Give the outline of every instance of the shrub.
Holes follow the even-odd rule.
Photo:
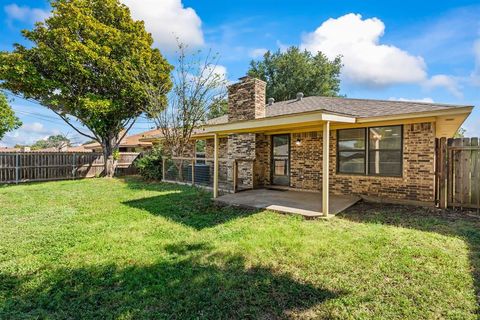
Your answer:
[[[144,179],[149,180],[162,180],[162,152],[160,148],[156,147],[150,151],[144,154],[143,157],[139,158],[135,161],[135,166],[138,170],[140,174]]]

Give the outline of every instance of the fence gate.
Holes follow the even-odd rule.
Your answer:
[[[449,139],[443,138],[436,141],[436,199],[440,208],[452,207],[453,208],[475,208],[480,212],[480,153],[479,138],[465,138]]]

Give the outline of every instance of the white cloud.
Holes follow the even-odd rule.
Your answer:
[[[453,77],[446,75],[441,74],[439,75],[435,75],[433,76],[429,79],[423,82],[423,86],[427,89],[431,90],[437,88],[442,88],[442,87],[449,91],[451,94],[458,98],[463,98],[463,94],[459,88],[458,82]]]
[[[419,83],[427,79],[426,65],[422,57],[414,56],[403,50],[391,45],[380,44],[380,38],[384,35],[385,27],[384,23],[378,18],[362,19],[362,15],[350,13],[336,19],[331,18],[324,22],[313,32],[303,35],[301,47],[315,53],[322,50],[330,59],[342,54],[344,63],[343,75],[347,81],[358,85],[369,86],[385,86],[406,83]]]
[[[263,57],[263,55],[269,50],[265,48],[257,48],[255,49],[254,49],[249,52],[249,56],[252,58],[256,59],[257,58]]]
[[[177,47],[177,36],[182,43],[187,44],[192,47],[200,46],[204,44],[204,39],[201,27],[202,21],[193,9],[184,7],[181,0],[122,0],[131,10],[133,18],[144,21],[147,31],[151,33],[155,41],[155,44],[161,49],[172,53]]]
[[[221,79],[227,79],[227,70],[225,66],[221,65],[216,65],[213,70],[213,73],[218,75]]]
[[[213,81],[225,83],[229,83],[228,82],[227,70],[225,66],[221,65],[211,65],[206,68],[203,74],[204,74],[205,78],[210,77],[210,80]],[[211,77],[215,75],[215,78]]]
[[[7,15],[7,20],[11,21],[15,20],[23,22],[32,22],[43,21],[48,17],[50,13],[46,10],[36,8],[32,8],[28,6],[19,6],[16,4],[5,5],[4,10]]]
[[[278,47],[280,51],[281,52],[283,53],[287,51],[291,46],[282,42],[278,40],[277,39],[276,44]]]
[[[43,124],[39,122],[24,123],[20,128],[12,132],[7,133],[1,141],[1,145],[8,146],[13,146],[17,144],[23,145],[27,145],[32,144],[38,140],[45,139],[52,135],[61,134],[61,131],[55,128],[48,128]]]
[[[398,101],[413,102],[430,103],[434,103],[434,101],[432,98],[428,97],[417,99],[402,98],[390,97],[389,100],[394,101]]]

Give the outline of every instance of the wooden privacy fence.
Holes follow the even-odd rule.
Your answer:
[[[99,176],[103,173],[104,165],[104,158],[101,153],[81,152],[83,153],[61,152],[6,152],[0,154],[0,183],[18,183],[34,181],[43,181],[60,180],[84,178]],[[122,175],[135,174],[136,170],[133,165],[134,160],[139,156],[139,153],[121,153],[117,162],[117,168],[116,175]]]
[[[440,208],[452,207],[465,208],[475,208],[480,212],[480,153],[479,138],[465,138],[449,139],[444,138],[436,140],[436,145],[437,154],[436,161],[436,196],[438,204]]]

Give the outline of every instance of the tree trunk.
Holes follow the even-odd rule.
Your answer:
[[[117,142],[115,138],[108,138],[103,141],[102,146],[103,144],[104,166],[104,176],[107,177],[113,177],[116,169],[117,161],[114,157],[114,149],[116,145],[116,141]]]

